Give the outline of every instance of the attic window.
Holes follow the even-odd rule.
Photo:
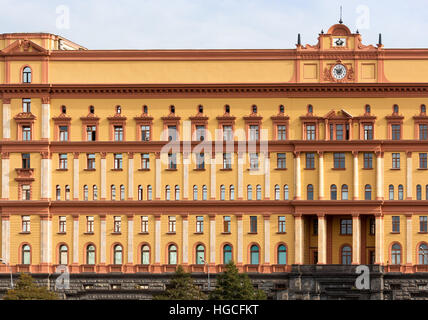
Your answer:
[[[116,107],[116,114],[121,114],[121,107],[122,106],[118,105]]]
[[[394,114],[398,114],[399,110],[399,108],[397,104],[396,103],[393,107],[393,112]]]
[[[423,103],[420,107],[420,112],[421,114],[425,114],[426,112],[426,107]]]
[[[172,105],[170,107],[170,113],[175,114],[175,107],[176,106]]]
[[[61,107],[61,112],[62,114],[66,114],[66,107],[67,106],[63,105]]]
[[[148,113],[148,109],[147,105],[144,105],[143,108],[143,113],[146,114]]]
[[[198,107],[198,113],[202,114],[203,112],[203,107],[204,106],[200,105]]]
[[[230,106],[229,105],[225,105],[225,113],[230,113]]]
[[[309,104],[307,108],[307,110],[308,114],[312,114],[313,112],[313,106]]]
[[[89,112],[90,114],[94,114],[94,106],[90,106],[89,108]]]
[[[370,114],[371,110],[370,104],[369,106],[368,103],[365,107],[365,112],[366,114]]]
[[[279,108],[279,113],[283,114],[284,113],[284,109],[285,109],[283,105],[280,105]]]
[[[258,106],[254,105],[252,107],[252,112],[253,114],[257,114],[257,107]]]

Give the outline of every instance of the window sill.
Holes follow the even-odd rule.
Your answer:
[[[400,234],[400,232],[390,232],[390,234]]]
[[[206,169],[204,168],[197,168],[193,169],[193,171],[206,171]]]
[[[94,232],[85,232],[84,235],[94,235]]]
[[[111,169],[111,171],[123,171],[123,169]]]
[[[304,170],[315,170],[315,168],[304,168]]]
[[[390,168],[390,170],[402,170],[399,168]]]
[[[343,234],[341,233],[338,235],[343,236],[352,236],[352,232],[351,234]]]
[[[221,168],[220,171],[232,171],[232,168]]]
[[[68,169],[62,169],[58,168],[60,169],[56,169],[56,171],[68,171]]]
[[[139,169],[137,170],[139,171],[150,171],[150,168],[141,168]]]
[[[201,232],[194,232],[195,235],[202,235],[205,233]]]
[[[276,234],[287,234],[287,232],[276,232]]]
[[[248,232],[249,235],[255,235],[259,233],[256,232]]]
[[[258,169],[260,168],[248,168],[247,171],[255,171],[255,172],[260,170]]]
[[[149,235],[149,232],[140,232],[137,234],[142,235]]]
[[[428,170],[428,168],[417,168],[417,170]]]
[[[331,170],[346,170],[346,168],[331,168]]]
[[[96,171],[96,169],[84,169],[84,171]]]
[[[177,171],[177,169],[168,168],[166,169],[164,170],[166,171]]]
[[[66,232],[57,232],[57,235],[66,235]]]
[[[123,233],[119,232],[112,232],[111,235],[120,235]]]
[[[166,232],[167,235],[174,235],[177,233],[175,232]]]
[[[24,232],[19,232],[19,234],[31,234],[31,232],[27,231],[29,232],[26,232],[22,231]]]
[[[276,168],[273,170],[282,171],[289,170],[286,168]]]
[[[232,233],[230,232],[223,232],[220,234],[225,235],[229,235]]]
[[[417,233],[420,234],[428,234],[428,232],[427,231],[423,232],[425,231],[421,231]]]

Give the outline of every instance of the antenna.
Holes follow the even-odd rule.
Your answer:
[[[379,33],[379,37],[378,44],[381,45],[382,45],[382,35],[383,34]]]
[[[340,18],[339,23],[342,24],[343,23],[342,16],[342,6],[340,6]]]
[[[298,43],[296,44],[301,45],[301,36],[299,32],[297,41]]]

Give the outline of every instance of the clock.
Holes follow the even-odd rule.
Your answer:
[[[332,68],[331,73],[334,79],[339,80],[340,80],[344,79],[347,73],[347,68],[342,64],[341,63],[334,65]]]

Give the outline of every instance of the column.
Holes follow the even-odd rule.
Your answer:
[[[2,242],[2,259],[6,262],[10,263],[10,225],[9,214],[3,214],[1,215],[2,223],[2,238],[1,236]]]
[[[49,152],[41,152],[42,159],[41,160],[41,173],[40,171],[41,176],[40,180],[41,182],[40,187],[41,185],[41,199],[44,200],[49,200],[51,197],[51,183],[52,179],[51,162],[51,153]]]
[[[324,200],[325,195],[324,190],[324,165],[323,152],[318,152],[319,158],[319,171],[318,169],[319,175],[319,200]]]
[[[73,166],[73,200],[79,200],[79,153],[77,152],[74,153]]]
[[[135,215],[131,214],[127,216],[128,226],[127,230],[128,232],[128,236],[127,243],[128,241],[127,258],[127,263],[126,272],[128,273],[132,273],[134,272],[133,267],[134,261],[133,256],[134,250],[133,251],[133,246],[134,226],[134,216]]]
[[[189,198],[189,163],[190,165],[189,153],[187,152],[183,152],[183,200],[188,200]]]
[[[358,213],[353,213],[352,216],[352,239],[353,243],[352,248],[352,264],[356,264],[357,265],[361,263],[361,223],[360,218]]]
[[[243,198],[244,193],[243,192],[243,163],[244,165],[243,153],[238,153],[238,189],[238,200],[242,200]]]
[[[215,266],[216,254],[216,227],[215,214],[211,214],[209,215],[210,229],[210,257],[209,262],[210,266]]]
[[[161,271],[161,264],[160,266],[161,258],[161,246],[160,248],[161,242],[161,216],[159,215],[155,215],[155,263],[153,267],[153,272],[160,273]]]
[[[188,215],[186,214],[182,216],[182,227],[183,231],[182,232],[182,249],[183,247],[182,254],[183,254],[182,259],[182,263],[183,265],[187,265],[189,263],[188,260],[189,255],[188,248]]]
[[[414,265],[413,258],[413,249],[412,218],[412,213],[407,213],[406,216],[406,261],[405,268],[406,272],[413,272],[413,263]]]
[[[49,139],[50,131],[50,98],[48,97],[43,97],[42,100],[42,120],[41,124],[42,128],[41,139],[43,140],[47,140]]]
[[[303,217],[301,214],[297,214],[294,216],[295,222],[295,264],[303,264],[304,262],[304,224]]]
[[[383,168],[382,163],[383,153],[381,152],[376,152],[376,200],[382,200],[383,198]]]
[[[270,198],[270,154],[269,152],[265,152],[264,155],[264,164],[265,188],[264,186],[265,192],[265,200],[269,200]]]
[[[236,216],[237,222],[237,265],[238,267],[242,267],[243,261],[243,227],[242,214],[240,214]]]
[[[156,156],[155,163],[155,198],[156,200],[160,200],[161,196],[161,161],[160,156],[161,156],[160,152],[156,152],[155,155]]]
[[[52,235],[52,223],[50,215],[40,215],[40,253],[41,255],[39,272],[44,273],[49,273],[49,266],[51,262],[52,245],[51,241]]]
[[[79,215],[73,215],[73,257],[71,269],[72,272],[79,272]]]
[[[106,165],[106,152],[101,152],[100,155],[101,157],[100,164],[101,162],[100,167],[101,173],[100,171],[101,177],[101,184],[100,188],[101,196],[101,200],[106,200],[107,198],[107,191],[106,176],[107,172]]]
[[[262,267],[262,272],[264,273],[268,273],[272,272],[270,265],[271,265],[270,258],[270,215],[271,214],[267,213],[263,215],[264,223],[264,264]]]
[[[210,160],[210,179],[211,183],[210,190],[210,198],[215,201],[216,197],[216,156],[215,152],[212,152],[210,155],[211,159]]]
[[[295,189],[295,194],[294,199],[296,200],[300,200],[301,198],[301,175],[300,156],[300,152],[294,152],[295,172],[294,170]]]
[[[384,229],[383,222],[383,215],[380,213],[376,215],[376,223],[375,228],[376,226],[375,235],[375,263],[378,264],[382,264],[383,266],[384,260],[384,251],[383,230]]]
[[[319,215],[318,213],[318,264],[326,264],[327,262],[327,227],[326,218],[324,213],[320,213]]]
[[[408,152],[406,153],[407,157],[407,164],[406,169],[407,167],[406,174],[406,200],[412,200],[412,193],[413,189],[412,182],[412,152]]]
[[[3,140],[9,140],[11,136],[10,119],[11,121],[11,99],[9,98],[4,98],[3,101]]]
[[[3,152],[1,153],[2,159],[2,194],[1,196],[2,200],[8,200],[10,196],[10,190],[9,192],[10,186],[10,166],[9,153],[7,152]]]
[[[134,188],[134,153],[132,152],[128,152],[128,200],[133,200]]]
[[[102,272],[103,273],[107,272],[106,259],[106,215],[104,214],[100,216],[100,261],[99,268],[98,272]]]
[[[353,157],[353,200],[358,200],[359,198],[359,180],[358,155],[358,151],[354,151],[353,153],[352,151]]]

